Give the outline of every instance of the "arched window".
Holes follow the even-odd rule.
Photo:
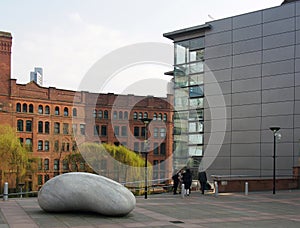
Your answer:
[[[18,103],[16,105],[16,112],[21,112],[21,105],[22,104]]]
[[[157,118],[157,113],[154,113],[153,116],[153,120],[156,120]]]
[[[167,122],[167,114],[164,114],[163,117],[163,121],[166,122]]]
[[[64,109],[64,116],[68,116],[69,115],[68,108],[66,106]]]
[[[117,119],[117,111],[114,111],[113,114],[113,119]]]
[[[33,113],[34,111],[33,104],[30,104],[29,107],[29,113]]]
[[[43,133],[43,123],[44,122],[40,121],[38,123],[38,133]]]
[[[138,119],[142,119],[143,118],[143,114],[144,113],[140,112],[139,113]]]
[[[144,112],[144,114],[143,118],[148,118],[148,113],[146,112]]]
[[[72,112],[73,116],[77,116],[77,109],[75,108],[74,107]]]
[[[44,106],[40,105],[38,107],[38,112],[39,114],[43,114],[43,107]]]
[[[119,111],[119,119],[123,119],[123,112],[121,111]]]
[[[47,120],[45,123],[45,133],[48,134],[50,133],[50,124]]]
[[[162,115],[163,114],[159,113],[158,118],[158,120],[162,120]]]
[[[124,113],[124,119],[127,120],[128,120],[128,112],[126,110]]]
[[[59,107],[57,105],[55,108],[55,115],[59,115],[60,111],[59,112]]]
[[[30,120],[26,120],[26,131],[28,132],[32,132],[32,121]]]
[[[134,120],[137,120],[138,116],[137,112],[134,112],[133,117]]]
[[[45,114],[48,114],[49,116],[50,112],[50,107],[47,105],[45,108]]]
[[[44,141],[40,140],[38,142],[38,151],[42,151],[43,149],[43,142]]]
[[[28,104],[24,103],[22,109],[23,112],[27,112],[27,105]]]
[[[94,109],[93,112],[93,118],[96,118],[97,116],[97,110]]]
[[[23,120],[18,120],[17,123],[17,131],[23,131]]]
[[[98,113],[98,118],[101,119],[103,118],[103,114],[102,110],[99,110]]]
[[[104,112],[104,119],[108,119],[108,111],[106,109]]]

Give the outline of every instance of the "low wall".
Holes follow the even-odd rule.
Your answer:
[[[263,178],[265,177],[258,177],[236,176],[212,176],[213,180],[218,183],[218,190],[221,194],[221,192],[245,192],[245,183],[248,182],[248,191],[267,191],[273,189],[273,178],[271,177]],[[277,190],[283,190],[300,189],[300,167],[293,167],[293,177],[288,178],[284,177],[276,177],[275,185]]]

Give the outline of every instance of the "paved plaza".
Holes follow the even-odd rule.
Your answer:
[[[243,193],[223,194],[219,194],[217,198],[214,194],[201,195],[199,192],[193,192],[190,196],[183,198],[179,195],[173,195],[170,193],[151,195],[146,200],[142,197],[137,197],[137,201],[136,208],[128,215],[124,217],[106,217],[98,214],[85,212],[71,213],[47,213],[41,210],[37,202],[37,198],[10,199],[7,201],[0,201],[0,228],[6,228],[57,227],[107,227],[111,228],[118,227],[273,227],[300,227],[300,190],[294,190],[292,191],[278,191],[275,196],[271,192],[251,192],[246,197]]]

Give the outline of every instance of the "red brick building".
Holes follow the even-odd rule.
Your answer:
[[[169,95],[165,98],[161,98],[149,96],[117,95],[112,93],[102,94],[65,90],[52,87],[47,88],[38,86],[34,81],[27,84],[17,84],[16,80],[11,78],[11,53],[12,37],[10,33],[0,32],[0,124],[8,124],[15,128],[22,144],[27,146],[32,155],[40,159],[39,170],[34,175],[30,175],[25,179],[28,190],[35,190],[50,178],[60,173],[68,172],[68,168],[63,162],[64,157],[76,150],[76,144],[84,141],[102,143],[121,144],[132,150],[141,152],[144,145],[145,127],[141,119],[146,118],[152,119],[149,129],[149,139],[150,149],[147,160],[157,167],[153,171],[153,179],[159,179],[170,178],[172,170],[171,156],[172,152],[172,110],[173,98]]]

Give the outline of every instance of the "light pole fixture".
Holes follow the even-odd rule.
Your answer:
[[[276,139],[277,133],[280,129],[280,127],[278,126],[271,126],[270,129],[273,133],[273,139],[274,137],[273,144],[274,142],[273,151],[273,194],[275,194],[276,188]]]
[[[150,123],[152,120],[153,119],[146,118],[142,118],[141,120],[144,124],[145,125],[144,142],[144,146],[143,151],[145,154],[145,178],[144,195],[145,199],[147,199],[147,195],[148,187],[147,189],[148,183],[148,170],[147,165],[148,153],[147,149],[148,151],[148,142],[147,138],[148,136],[147,132],[148,134],[147,128]]]

